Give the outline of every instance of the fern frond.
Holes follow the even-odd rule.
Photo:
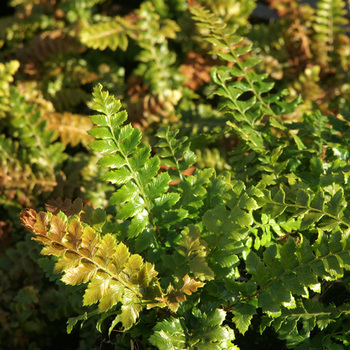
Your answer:
[[[18,203],[28,206],[34,201],[34,197],[43,192],[51,192],[57,184],[56,178],[52,174],[50,175],[40,172],[35,172],[34,170],[27,161],[28,152],[20,149],[18,142],[14,142],[9,138],[4,135],[0,135],[0,194],[4,194],[7,200],[17,197]]]
[[[157,149],[157,155],[160,157],[161,165],[171,168],[168,171],[170,175],[172,181],[176,181],[183,180],[185,176],[183,173],[187,170],[194,164],[196,160],[196,156],[190,149],[190,142],[188,142],[188,137],[186,136],[179,138],[176,137],[179,131],[178,129],[170,130],[170,126],[164,126],[159,128],[156,134],[156,136],[160,139],[156,145]]]
[[[88,47],[95,49],[104,50],[108,48],[112,50],[119,48],[125,51],[128,46],[128,36],[130,36],[133,30],[133,25],[129,22],[121,17],[117,16],[113,18],[103,19],[105,20],[95,24],[86,24],[86,26],[81,29],[79,34],[81,42]]]
[[[285,102],[279,100],[281,96],[275,95],[274,100],[264,95],[272,90],[274,83],[266,81],[267,74],[260,74],[255,72],[253,68],[261,61],[250,55],[251,49],[251,45],[244,42],[243,37],[236,35],[232,29],[227,28],[225,24],[217,17],[209,11],[200,6],[189,7],[194,19],[199,27],[206,29],[209,33],[205,36],[205,40],[213,44],[215,48],[212,53],[217,55],[225,61],[233,63],[232,68],[225,66],[215,67],[211,69],[212,81],[220,87],[212,94],[227,98],[224,104],[225,109],[232,113],[235,119],[239,121],[244,121],[251,125],[257,123],[265,116],[270,116],[278,119],[279,113],[286,113],[290,109]]]
[[[206,211],[202,218],[202,222],[205,228],[203,235],[203,239],[208,243],[209,249],[208,255],[210,260],[210,265],[215,272],[217,278],[224,278],[228,275],[237,275],[238,273],[236,269],[240,261],[238,256],[244,249],[247,238],[251,232],[250,228],[254,222],[253,211],[260,208],[253,196],[255,190],[251,188],[247,192],[244,184],[240,181],[232,182],[232,189],[224,188],[222,192],[224,199],[223,203],[219,203],[213,209]],[[246,193],[251,193],[251,197]]]
[[[98,303],[98,309],[100,313],[106,312],[121,302],[121,310],[120,319],[125,329],[129,329],[136,321],[142,308],[151,303],[159,305],[154,298],[163,296],[158,282],[157,275],[153,265],[144,261],[138,254],[131,254],[126,246],[122,243],[118,243],[111,234],[107,234],[102,237],[90,226],[82,223],[79,218],[75,216],[68,218],[62,213],[55,215],[48,214],[43,212],[37,213],[32,210],[22,212],[21,218],[23,223],[34,235],[33,239],[45,245],[40,254],[57,256],[59,260],[55,263],[54,273],[63,273],[62,280],[65,284],[74,285],[87,283],[83,301],[83,305],[92,305]]]
[[[208,168],[208,167],[217,169],[222,171],[223,170],[230,170],[230,166],[224,158],[224,157],[217,148],[209,149],[211,148],[206,148],[202,150],[196,150],[196,157],[197,159],[196,164],[197,162],[199,168]]]
[[[233,330],[227,326],[221,324],[225,321],[226,313],[224,310],[215,309],[207,312],[194,309],[191,313],[189,318],[170,318],[157,323],[154,328],[154,332],[150,339],[150,343],[155,346],[160,350],[197,348],[198,349],[216,349],[239,350],[237,346],[233,345],[234,335]]]
[[[347,304],[337,307],[332,304],[326,306],[322,303],[309,300],[298,300],[297,305],[295,309],[290,309],[282,308],[282,315],[273,320],[267,317],[262,319],[261,331],[264,331],[266,325],[271,324],[273,328],[277,331],[280,339],[286,340],[288,348],[294,348],[299,345],[304,345],[308,346],[310,341],[309,336],[311,332],[316,330],[321,331],[326,331],[325,334],[320,333],[323,337],[322,342],[325,344],[331,342],[332,333],[327,331],[330,324],[344,320],[349,318],[350,312],[350,306]],[[338,341],[336,334],[333,334],[334,338]],[[348,333],[346,330],[344,334]],[[336,340],[335,345],[338,343]]]
[[[85,146],[86,146],[93,140],[92,137],[87,134],[87,131],[91,129],[93,125],[90,118],[82,115],[65,112],[66,113],[50,113],[50,117],[48,120],[48,129],[55,130],[56,132],[55,138],[60,137],[61,142],[65,145],[69,144],[74,147],[80,143]]]
[[[210,280],[214,278],[214,273],[207,263],[206,258],[208,250],[207,245],[205,241],[200,239],[199,229],[195,226],[191,226],[185,228],[181,233],[182,238],[177,242],[178,248],[177,252],[185,259],[181,262],[177,262],[178,268],[179,270],[181,265],[183,266],[182,270],[177,273],[182,276],[184,275],[184,270],[189,270],[185,273],[190,273],[201,280]]]
[[[53,142],[55,131],[47,129],[47,121],[42,118],[41,111],[35,109],[35,105],[27,104],[25,100],[16,89],[12,88],[11,91],[11,99],[12,107],[9,113],[12,116],[11,123],[14,128],[18,129],[18,133],[22,146],[30,150],[30,155],[27,160],[31,164],[36,164],[37,168],[42,168],[43,172],[54,174],[55,167],[61,164],[66,157],[67,156],[63,153],[64,147],[63,143]]]
[[[55,107],[56,111],[65,111],[70,110],[75,107],[82,103],[88,102],[90,95],[80,87],[74,88],[67,87],[55,92],[51,98],[51,100]]]
[[[117,308],[117,303],[122,304],[117,312],[117,320],[121,322],[126,330],[135,324],[140,312],[144,308],[161,307],[168,306],[171,310],[176,311],[180,302],[186,301],[186,295],[191,295],[205,284],[186,275],[183,279],[183,286],[177,291],[170,285],[166,293],[162,292],[154,265],[148,262],[144,262],[140,255],[130,253],[128,248],[122,243],[117,242],[113,235],[108,233],[101,236],[93,227],[85,223],[76,215],[68,217],[60,211],[57,215],[28,209],[21,212],[22,224],[35,235],[32,239],[45,245],[40,254],[58,257],[53,273],[63,273],[61,279],[65,284],[72,285],[87,284],[83,299],[83,306],[98,304],[98,313],[105,313],[110,310]],[[77,209],[81,208],[81,202],[77,202]],[[95,216],[90,212],[91,217]]]
[[[135,39],[141,50],[136,59],[140,62],[134,72],[136,76],[142,77],[142,84],[144,89],[148,90],[143,99],[142,103],[145,116],[149,122],[155,121],[170,120],[177,119],[175,111],[176,106],[183,95],[182,88],[182,83],[184,79],[175,66],[176,56],[174,51],[169,50],[168,39],[174,39],[177,33],[180,29],[174,20],[161,18],[151,1],[146,1],[141,4],[140,9],[136,11],[139,18],[137,25],[137,31]]]
[[[36,62],[41,65],[46,61],[50,59],[55,55],[66,55],[75,53],[76,54],[82,53],[84,49],[75,38],[69,36],[61,30],[56,30],[52,31],[44,32],[34,38],[30,47],[23,49],[19,51],[19,57],[24,61],[32,61]]]
[[[350,21],[346,17],[347,11],[345,8],[345,1],[341,0],[322,0],[317,3],[317,8],[313,20],[313,24],[312,24],[314,32],[313,39],[313,49],[315,52],[316,58],[316,62],[321,65],[323,69],[330,70],[340,62],[339,49],[344,50],[345,47],[349,47],[349,41],[346,35],[346,27]]]
[[[13,76],[15,74],[19,67],[19,62],[14,60],[6,63],[0,63],[0,103],[1,101],[0,108],[0,118],[4,117],[4,112],[8,111],[10,102],[10,83],[14,81]]]
[[[111,196],[110,203],[118,206],[117,219],[125,220],[131,219],[128,229],[128,237],[137,237],[142,231],[147,230],[149,234],[143,233],[152,241],[154,237],[153,211],[164,203],[166,197],[171,207],[179,200],[179,196],[164,196],[169,187],[170,177],[168,173],[158,173],[160,166],[160,161],[158,157],[151,157],[151,150],[149,146],[140,147],[141,133],[139,129],[132,128],[130,124],[124,125],[127,115],[125,111],[119,111],[121,104],[102,90],[102,86],[97,86],[94,90],[94,109],[101,113],[92,117],[92,121],[97,126],[88,133],[98,139],[90,144],[91,148],[106,155],[97,163],[113,170],[100,177],[115,184],[120,188]]]
[[[339,231],[335,231],[331,237],[327,237],[324,233],[320,233],[315,243],[311,245],[306,239],[302,238],[301,242],[298,244],[290,237],[286,243],[281,246],[271,245],[265,251],[262,259],[254,252],[250,251],[246,259],[246,265],[247,271],[252,277],[251,281],[259,288],[251,296],[245,295],[242,300],[249,300],[258,299],[258,306],[270,317],[274,318],[282,316],[282,307],[293,310],[297,307],[296,298],[309,298],[309,289],[317,293],[321,293],[321,280],[334,280],[343,277],[346,270],[350,270],[350,239]],[[245,313],[238,317],[242,304],[238,304],[240,309],[232,308],[237,320],[246,315]],[[249,324],[249,319],[242,330],[247,331]],[[251,307],[251,316],[256,313]]]

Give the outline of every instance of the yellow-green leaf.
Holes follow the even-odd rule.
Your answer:
[[[123,296],[122,302],[123,304],[121,308],[122,309],[121,318],[122,323],[125,329],[130,329],[136,321],[140,311],[142,310],[142,307],[139,302],[139,298],[130,290],[126,289]]]
[[[48,231],[49,231],[50,223],[48,216],[45,212],[40,212],[37,214],[35,226],[34,227],[36,234],[47,235]]]
[[[93,258],[97,251],[98,247],[97,247],[100,240],[97,234],[94,229],[93,230],[90,226],[86,226],[84,229],[83,233],[81,246],[79,250],[79,253],[89,258]]]
[[[125,266],[124,272],[128,275],[130,280],[131,280],[135,279],[142,266],[143,261],[141,256],[137,254],[134,254],[133,256],[132,254]]]
[[[71,285],[76,285],[87,282],[93,277],[97,270],[97,268],[94,264],[90,263],[85,263],[87,264],[80,264],[78,267],[74,268],[68,270],[61,279],[64,283]]]
[[[128,248],[123,243],[119,243],[117,247],[116,248],[113,258],[113,260],[110,266],[110,270],[114,273],[117,274],[121,272],[124,268],[130,256],[130,254]]]
[[[55,216],[52,217],[50,231],[50,238],[54,241],[58,242],[62,242],[62,240],[66,233],[66,225],[64,221],[59,217],[55,215]]]
[[[70,222],[68,229],[67,242],[67,246],[70,248],[77,251],[82,241],[83,229],[81,224],[79,220],[75,218]]]
[[[100,300],[104,295],[109,287],[110,282],[110,278],[107,274],[103,273],[97,273],[93,278],[89,284],[88,287],[85,292],[83,299],[83,305],[85,306],[94,304],[100,301]]]
[[[149,286],[151,281],[158,275],[157,271],[155,271],[154,266],[154,265],[148,262],[146,262],[142,267],[138,274],[138,283],[139,283],[141,287],[145,287]]]
[[[103,266],[108,266],[110,261],[112,258],[116,250],[117,245],[116,242],[115,238],[110,234],[106,234],[102,239],[100,243],[97,251],[95,260],[100,264]]]
[[[109,287],[104,295],[101,299],[99,305],[99,310],[100,312],[104,312],[108,310],[118,303],[122,298],[125,289],[124,285],[117,281],[111,279]]]

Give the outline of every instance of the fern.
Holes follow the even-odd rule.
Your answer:
[[[23,216],[24,220],[29,217],[31,221],[25,224],[36,235],[34,239],[47,245],[41,250],[41,254],[59,256],[60,260],[56,263],[54,273],[65,272],[61,280],[67,284],[74,285],[88,282],[83,301],[84,305],[92,305],[98,303],[98,312],[104,312],[110,309],[119,302],[123,304],[121,308],[120,319],[126,329],[130,328],[135,322],[142,308],[141,303],[151,302],[156,297],[161,295],[156,277],[157,273],[151,264],[143,262],[141,257],[136,254],[130,254],[127,248],[123,243],[117,244],[113,236],[108,234],[101,239],[93,228],[87,225],[83,227],[78,218],[72,218],[68,221],[64,214],[51,217],[44,213],[31,212]]]
[[[94,24],[87,24],[80,31],[79,38],[80,36],[80,41],[88,47],[95,49],[104,50],[108,48],[112,50],[119,48],[125,51],[128,46],[128,36],[132,35],[133,28],[132,24],[126,20],[118,16],[114,18],[106,18],[98,23]]]
[[[88,134],[87,136],[87,131],[91,129],[92,125],[91,119],[86,116],[79,115],[66,112],[62,114],[58,113],[50,115],[50,119],[48,121],[48,128],[56,131],[55,137],[60,137],[61,141],[65,145],[69,144],[74,147],[81,143],[86,146],[93,140]]]
[[[158,129],[156,136],[160,139],[154,147],[159,147],[157,153],[161,160],[161,165],[163,165],[170,168],[169,172],[172,181],[181,181],[185,177],[183,173],[191,167],[195,162],[196,158],[194,153],[190,149],[190,144],[186,136],[180,138],[176,138],[179,130],[170,130],[169,126],[165,126]]]
[[[65,159],[65,155],[63,154],[64,146],[60,142],[52,143],[55,131],[46,129],[47,121],[43,120],[40,111],[35,111],[35,105],[26,104],[25,99],[21,97],[19,93],[16,89],[12,89],[11,103],[12,107],[8,113],[14,117],[11,120],[12,126],[18,130],[19,137],[23,146],[31,150],[31,155],[27,160],[32,164],[36,163],[39,168],[41,167],[50,174],[54,174],[55,167],[59,165]]]
[[[154,329],[154,333],[150,339],[151,344],[157,346],[157,348],[161,350],[170,349],[193,349],[218,348],[234,350],[238,349],[232,342],[234,335],[230,328],[222,325],[225,318],[225,311],[217,309],[213,311],[203,312],[195,308],[191,313],[186,325],[184,318],[172,318],[163,321],[157,324]]]
[[[345,8],[345,2],[341,0],[333,1],[323,0],[318,2],[313,22],[314,38],[313,44],[315,52],[318,58],[318,62],[325,70],[329,70],[332,65],[339,65],[339,60],[345,63],[346,61],[345,57],[341,58],[342,54],[348,56],[344,51],[345,47],[349,47],[349,41],[346,37],[346,34],[344,28],[349,22],[345,16],[347,12]],[[346,63],[344,67],[346,71],[348,69]]]
[[[287,107],[286,103],[279,103],[277,94],[274,101],[262,95],[272,90],[274,83],[265,81],[267,76],[266,74],[259,74],[250,68],[254,67],[259,61],[258,59],[247,55],[251,50],[251,45],[243,42],[243,38],[234,34],[234,30],[230,29],[213,14],[199,6],[193,6],[190,9],[194,19],[198,22],[198,26],[208,29],[210,33],[204,38],[216,47],[212,52],[224,60],[230,62],[234,63],[233,68],[223,67],[213,68],[211,74],[213,82],[220,87],[213,94],[227,98],[224,106],[229,108],[235,119],[239,121],[244,121],[252,125],[259,122],[264,116],[268,115],[277,118],[279,113],[287,113]],[[240,98],[244,93],[249,95],[245,99]],[[233,76],[240,80],[231,82]],[[280,107],[274,111],[273,104]],[[239,57],[246,55],[243,59]]]
[[[275,319],[274,324],[274,329],[279,332],[281,339],[286,339],[288,348],[294,348],[299,349],[304,347],[321,346],[328,348],[339,348],[339,341],[343,343],[342,345],[347,346],[348,342],[347,339],[348,335],[348,331],[342,332],[344,336],[337,335],[336,332],[328,334],[324,332],[322,341],[310,341],[309,334],[316,329],[323,331],[327,330],[332,323],[341,321],[343,322],[347,320],[349,316],[349,305],[345,304],[340,307],[336,307],[335,305],[324,306],[322,303],[306,300],[303,302],[298,301],[295,309],[288,309],[282,308],[282,315]],[[271,321],[271,319],[265,318],[261,326],[262,331]]]
[[[151,157],[151,150],[150,146],[138,147],[142,138],[140,130],[132,128],[130,124],[122,126],[127,117],[126,111],[118,111],[122,105],[100,87],[95,88],[94,93],[95,103],[93,108],[102,114],[91,117],[97,127],[89,132],[92,136],[100,139],[90,144],[90,148],[108,154],[100,160],[99,164],[117,170],[111,170],[100,178],[116,184],[119,188],[111,197],[110,204],[118,206],[118,212],[116,218],[122,220],[131,219],[127,230],[129,237],[138,237],[143,231],[143,236],[148,237],[148,243],[155,244],[154,220],[152,210],[166,201],[172,206],[178,201],[179,197],[172,195],[164,195],[168,188],[170,179],[168,172],[158,174],[160,167],[159,157]]]
[[[23,159],[34,169],[57,181],[56,194],[65,194],[64,186],[71,186],[69,195],[82,197],[74,201],[57,199],[48,203],[46,212],[29,209],[22,211],[22,223],[43,246],[41,253],[51,257],[42,259],[40,264],[51,277],[71,286],[81,286],[84,311],[68,320],[67,331],[71,332],[76,324],[97,316],[96,330],[107,333],[115,347],[174,349],[235,349],[249,340],[247,334],[256,334],[260,324],[261,342],[266,341],[265,329],[270,328],[287,347],[298,349],[349,346],[348,272],[350,268],[349,207],[349,113],[327,115],[315,110],[299,119],[286,120],[286,114],[301,112],[299,97],[290,102],[287,91],[279,89],[257,65],[262,61],[254,56],[257,52],[234,24],[227,26],[222,20],[193,1],[189,1],[190,11],[206,41],[215,48],[211,53],[223,61],[222,65],[211,68],[212,85],[203,87],[203,92],[214,98],[208,108],[185,102],[178,108],[171,95],[179,89],[179,96],[188,97],[175,68],[177,63],[169,45],[179,29],[173,20],[162,17],[169,8],[186,4],[180,0],[171,4],[143,2],[131,30],[121,28],[98,42],[98,48],[127,48],[122,35],[132,39],[140,49],[136,59],[140,63],[134,72],[142,77],[129,92],[147,110],[147,102],[159,113],[157,121],[166,117],[164,105],[173,113],[182,110],[189,117],[185,122],[142,131],[130,124],[120,102],[99,84],[94,88],[91,120],[94,127],[88,132],[94,156],[79,152],[65,162],[63,157],[53,157],[65,148],[54,139],[59,136],[63,143],[75,141],[46,128],[62,130],[56,121],[47,122],[35,107],[25,102],[16,89],[10,89],[11,107],[6,114],[4,130],[18,139],[10,143],[5,136],[0,136],[1,158],[8,169],[22,171]],[[311,65],[300,79],[316,87],[322,79],[321,65]],[[27,307],[21,298],[27,295],[29,301],[34,300],[32,291],[28,288],[19,294],[16,307]],[[88,14],[97,2],[88,0],[82,14]],[[296,24],[298,10],[292,7],[290,20]],[[222,161],[220,166],[213,166],[208,156]],[[297,3],[289,0],[278,11],[288,11],[288,5]],[[20,147],[25,150],[18,161],[11,153],[19,153]],[[105,17],[102,22],[109,25],[113,18]],[[191,123],[197,111],[202,118]],[[310,72],[314,78],[311,84],[306,77]],[[100,167],[97,171],[93,165],[97,158]],[[64,178],[76,183],[64,185]],[[73,9],[77,2],[64,5]],[[80,70],[89,76],[90,69]],[[86,198],[91,205],[82,205]],[[220,113],[214,110],[218,102]],[[76,7],[72,16],[80,12]]]
[[[83,305],[88,306],[98,303],[97,313],[104,313],[113,308],[120,302],[121,306],[120,311],[115,312],[117,315],[114,322],[121,322],[126,330],[131,328],[136,321],[142,308],[163,307],[167,305],[172,309],[177,310],[178,302],[173,300],[173,294],[181,301],[187,300],[185,294],[190,295],[204,284],[185,275],[182,288],[178,291],[169,286],[166,294],[162,292],[154,265],[144,261],[139,254],[131,254],[125,244],[117,242],[112,234],[105,234],[101,237],[93,227],[82,222],[79,216],[72,215],[69,219],[62,211],[57,215],[53,215],[43,212],[37,213],[33,210],[22,211],[21,218],[24,226],[34,234],[33,239],[45,245],[41,251],[42,255],[52,255],[59,258],[54,267],[54,273],[63,273],[61,280],[68,285],[76,285],[87,283],[83,299]],[[84,316],[70,322],[76,323],[78,319],[82,320]]]
[[[144,96],[141,96],[142,102],[142,113],[148,123],[163,121],[165,123],[176,120],[176,107],[183,95],[182,88],[183,77],[181,76],[176,68],[176,56],[175,52],[170,50],[168,39],[175,39],[177,33],[180,29],[176,22],[170,19],[163,19],[155,10],[154,4],[149,1],[144,1],[136,12],[138,16],[137,27],[137,32],[134,38],[141,50],[135,58],[139,62],[134,72],[135,76],[142,78],[141,89],[144,90]],[[135,93],[133,105],[140,99]]]
[[[13,76],[18,69],[19,67],[19,62],[17,61],[11,61],[5,64],[1,63],[0,66],[0,99],[1,103],[0,116],[1,119],[4,115],[4,112],[8,111],[9,105],[9,100],[10,96],[9,92],[10,84],[13,80]]]

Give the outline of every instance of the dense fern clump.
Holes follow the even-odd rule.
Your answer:
[[[254,347],[290,349],[341,349],[350,346],[349,319],[350,222],[349,215],[349,131],[348,84],[349,56],[348,22],[345,1],[319,0],[314,8],[295,0],[267,1],[279,18],[267,23],[256,18],[255,1],[172,0],[143,1],[138,9],[114,6],[106,0],[43,1],[12,0],[14,14],[0,20],[0,119],[0,290],[0,341],[7,349],[67,347],[82,350],[95,348],[174,349],[250,349]]]

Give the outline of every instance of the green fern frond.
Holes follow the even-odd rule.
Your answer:
[[[158,149],[157,154],[161,161],[161,165],[171,168],[168,171],[170,175],[172,181],[176,181],[183,180],[185,176],[183,173],[195,164],[196,158],[195,154],[190,150],[190,142],[188,142],[188,137],[186,136],[179,138],[176,137],[179,131],[178,129],[170,130],[170,126],[164,126],[159,128],[156,134],[156,136],[160,139],[155,146]]]
[[[176,59],[176,52],[169,50],[168,39],[174,39],[177,33],[180,29],[176,22],[170,19],[162,19],[156,11],[151,1],[146,1],[141,4],[140,9],[136,11],[140,19],[137,23],[137,31],[135,39],[141,50],[135,59],[140,62],[134,72],[135,75],[142,77],[142,84],[150,90],[150,95],[147,99],[155,98],[154,103],[158,108],[150,109],[149,117],[159,117],[160,119],[173,117],[175,108],[182,96],[182,83],[184,79],[175,65]],[[142,102],[147,105],[146,101]]]
[[[154,332],[150,339],[150,343],[155,346],[160,350],[177,349],[216,349],[239,350],[237,346],[233,345],[234,335],[233,331],[227,326],[221,324],[225,321],[226,314],[224,310],[215,309],[207,312],[203,312],[197,309],[193,309],[190,315],[189,319],[182,318],[170,318],[160,322],[154,327]]]
[[[152,243],[154,239],[154,231],[153,212],[164,205],[164,198],[171,208],[179,199],[178,195],[165,195],[169,187],[170,177],[167,172],[158,174],[160,167],[160,161],[158,157],[151,157],[151,148],[147,146],[140,147],[141,133],[139,129],[132,128],[131,124],[123,125],[128,115],[123,111],[119,111],[121,104],[102,90],[102,86],[97,86],[94,90],[94,104],[93,108],[102,114],[92,116],[92,121],[97,126],[88,133],[98,139],[90,144],[91,148],[106,155],[97,163],[114,170],[110,171],[100,178],[116,184],[119,188],[111,197],[110,204],[117,205],[118,209],[116,218],[122,220],[131,219],[128,229],[128,237],[135,237],[145,230],[149,233],[144,233],[144,237],[148,236]]]
[[[214,46],[212,53],[218,56],[228,62],[233,63],[232,67],[223,66],[211,68],[211,75],[213,82],[220,87],[212,94],[227,98],[224,104],[225,110],[232,114],[237,121],[243,121],[250,125],[258,124],[264,116],[270,116],[279,120],[279,113],[287,113],[290,109],[285,102],[279,101],[282,96],[274,94],[274,99],[265,95],[271,91],[274,86],[274,82],[266,82],[267,74],[260,74],[254,71],[253,67],[258,64],[260,60],[250,55],[252,45],[244,42],[243,37],[236,35],[232,29],[227,28],[225,24],[217,17],[209,11],[199,6],[192,6],[190,10],[198,26],[207,30],[209,32],[204,38]]]
[[[297,305],[295,309],[290,309],[282,308],[282,315],[272,321],[270,318],[263,318],[261,327],[261,331],[264,331],[266,326],[272,322],[272,326],[278,333],[280,339],[286,340],[288,348],[295,348],[303,345],[311,347],[309,335],[313,331],[317,330],[321,336],[322,342],[328,348],[332,348],[331,346],[332,342],[330,338],[334,337],[335,342],[333,343],[336,348],[342,337],[327,331],[330,325],[336,323],[347,320],[350,314],[350,306],[347,304],[337,307],[332,304],[326,306],[322,303],[311,300],[298,300]],[[342,345],[346,346],[347,342],[346,340],[348,331],[343,331],[345,341]]]
[[[246,265],[247,271],[252,277],[251,281],[259,288],[251,295],[244,296],[242,300],[251,300],[258,299],[258,305],[269,317],[276,318],[282,316],[282,307],[294,310],[297,306],[296,298],[309,298],[309,289],[317,293],[321,293],[321,280],[331,281],[343,277],[346,270],[350,270],[350,241],[348,236],[344,235],[339,231],[335,231],[331,237],[327,237],[324,233],[320,233],[317,240],[311,245],[304,237],[298,245],[291,236],[283,246],[271,245],[265,251],[262,259],[254,252],[250,251],[246,259]],[[232,308],[237,320],[242,322],[242,317],[246,316],[246,312],[240,316],[239,315],[242,305],[238,304],[240,309]],[[244,332],[248,329],[249,323],[248,318],[244,328],[241,326]],[[250,306],[251,316],[256,313]]]
[[[55,168],[61,164],[66,157],[66,156],[63,152],[65,146],[59,142],[53,142],[55,135],[55,131],[47,129],[47,120],[43,120],[42,115],[40,110],[36,110],[34,105],[27,104],[24,98],[20,96],[20,94],[17,89],[13,88],[11,91],[11,108],[9,112],[12,118],[10,120],[11,125],[18,130],[18,134],[22,146],[30,150],[30,154],[27,159],[28,163],[36,166],[45,172],[50,174],[54,174]]]

